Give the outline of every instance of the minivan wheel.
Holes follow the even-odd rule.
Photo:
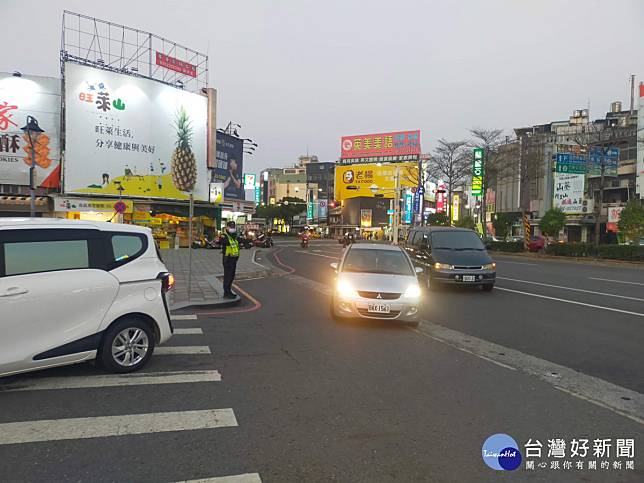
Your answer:
[[[98,362],[107,370],[118,373],[126,373],[135,371],[143,367],[152,355],[155,345],[154,333],[149,324],[139,319],[133,318],[126,318],[112,325],[105,333],[101,342],[97,358]]]

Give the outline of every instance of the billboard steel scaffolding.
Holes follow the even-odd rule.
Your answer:
[[[64,62],[69,61],[128,75],[148,78],[192,92],[201,93],[203,88],[208,88],[208,57],[204,54],[152,33],[64,10],[63,14],[61,40],[61,74],[64,79]]]

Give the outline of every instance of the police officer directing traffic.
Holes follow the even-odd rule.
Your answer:
[[[237,261],[238,261],[240,249],[236,231],[236,226],[234,221],[228,221],[225,232],[221,239],[220,243],[222,248],[224,276],[223,283],[224,294],[223,297],[229,299],[234,299],[237,295],[232,292],[232,285],[235,277]]]

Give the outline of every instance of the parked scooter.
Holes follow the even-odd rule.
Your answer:
[[[272,237],[269,235],[264,234],[260,234],[257,238],[253,243],[254,247],[265,248],[271,248],[274,244]]]

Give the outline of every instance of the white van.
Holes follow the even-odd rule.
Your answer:
[[[161,260],[149,229],[128,225],[99,222],[38,218],[0,218],[0,376],[70,364],[96,359],[107,370],[120,373],[135,371],[144,366],[152,355],[155,345],[167,341],[173,333],[165,293],[174,285],[174,279]]]

